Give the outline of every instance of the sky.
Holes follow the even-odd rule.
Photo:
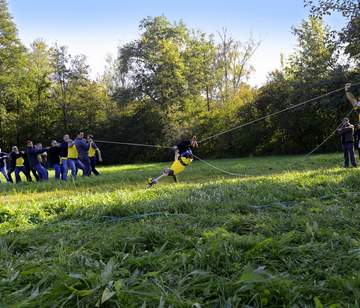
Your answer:
[[[126,43],[139,37],[139,21],[148,16],[156,16],[163,15],[171,21],[183,20],[188,27],[202,30],[203,32],[216,34],[226,28],[229,34],[236,40],[245,41],[252,37],[261,43],[252,60],[255,70],[249,81],[253,85],[261,86],[266,80],[267,74],[280,66],[280,54],[287,56],[296,48],[296,41],[291,32],[292,26],[298,26],[308,15],[308,9],[304,8],[303,0],[152,0],[8,0],[10,12],[17,26],[19,36],[23,43],[28,46],[36,39],[44,39],[50,46],[55,43],[68,46],[70,54],[86,54],[91,70],[91,75],[94,79],[104,71],[106,57],[110,55],[115,56],[119,45]],[[340,16],[330,16],[325,20],[332,28],[340,28],[343,22]]]

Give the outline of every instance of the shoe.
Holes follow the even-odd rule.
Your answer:
[[[157,181],[156,181],[152,178],[148,178],[147,182],[148,184],[147,188],[151,188],[153,185],[157,183]]]

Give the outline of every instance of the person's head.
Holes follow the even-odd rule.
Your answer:
[[[84,138],[84,132],[78,132],[80,133],[76,136],[79,138]]]
[[[70,138],[68,134],[65,134],[63,137],[64,142],[68,142],[68,141]]]
[[[191,140],[191,146],[194,148],[198,148],[198,145],[196,136],[194,135]]]
[[[345,126],[350,124],[349,118],[344,118],[343,121],[343,125],[345,125]]]
[[[12,148],[12,152],[18,153],[19,151],[17,146],[13,146]]]
[[[69,138],[67,141],[67,142],[69,145],[73,143],[73,140]]]
[[[37,143],[35,146],[36,149],[42,149],[42,144],[41,143]]]
[[[28,140],[27,143],[27,147],[33,147],[33,142],[30,140]]]
[[[56,147],[58,143],[57,142],[56,140],[52,140],[51,142],[51,146],[54,147]]]
[[[94,138],[94,136],[90,134],[91,135],[87,135],[87,140],[90,142],[92,142]]]

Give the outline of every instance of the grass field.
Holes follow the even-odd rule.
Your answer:
[[[146,177],[157,174],[167,164],[143,164],[101,168],[102,176],[88,179],[79,178],[75,184],[55,182],[13,185],[0,184],[0,307],[253,307],[359,307],[360,300],[360,169],[341,169],[341,154],[315,156],[301,162],[290,172],[284,169],[300,157],[276,157],[210,161],[215,165],[230,171],[248,175],[242,178],[224,175],[197,161],[181,175],[179,184],[173,184],[168,178],[150,190],[144,190]]]

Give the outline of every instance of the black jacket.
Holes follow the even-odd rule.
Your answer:
[[[47,151],[47,149],[40,149],[38,150],[33,147],[27,147],[27,148],[26,152],[28,157],[27,156],[29,163],[30,167],[33,168],[38,164],[40,164],[39,160],[38,159],[38,155],[43,153]]]
[[[48,154],[48,160],[49,166],[54,166],[52,165],[60,164],[60,156],[61,148],[56,146],[54,147],[50,147],[47,152]]]
[[[338,130],[338,132],[341,136],[341,141],[343,145],[345,144],[354,143],[354,126],[350,124],[351,125],[349,125]]]

